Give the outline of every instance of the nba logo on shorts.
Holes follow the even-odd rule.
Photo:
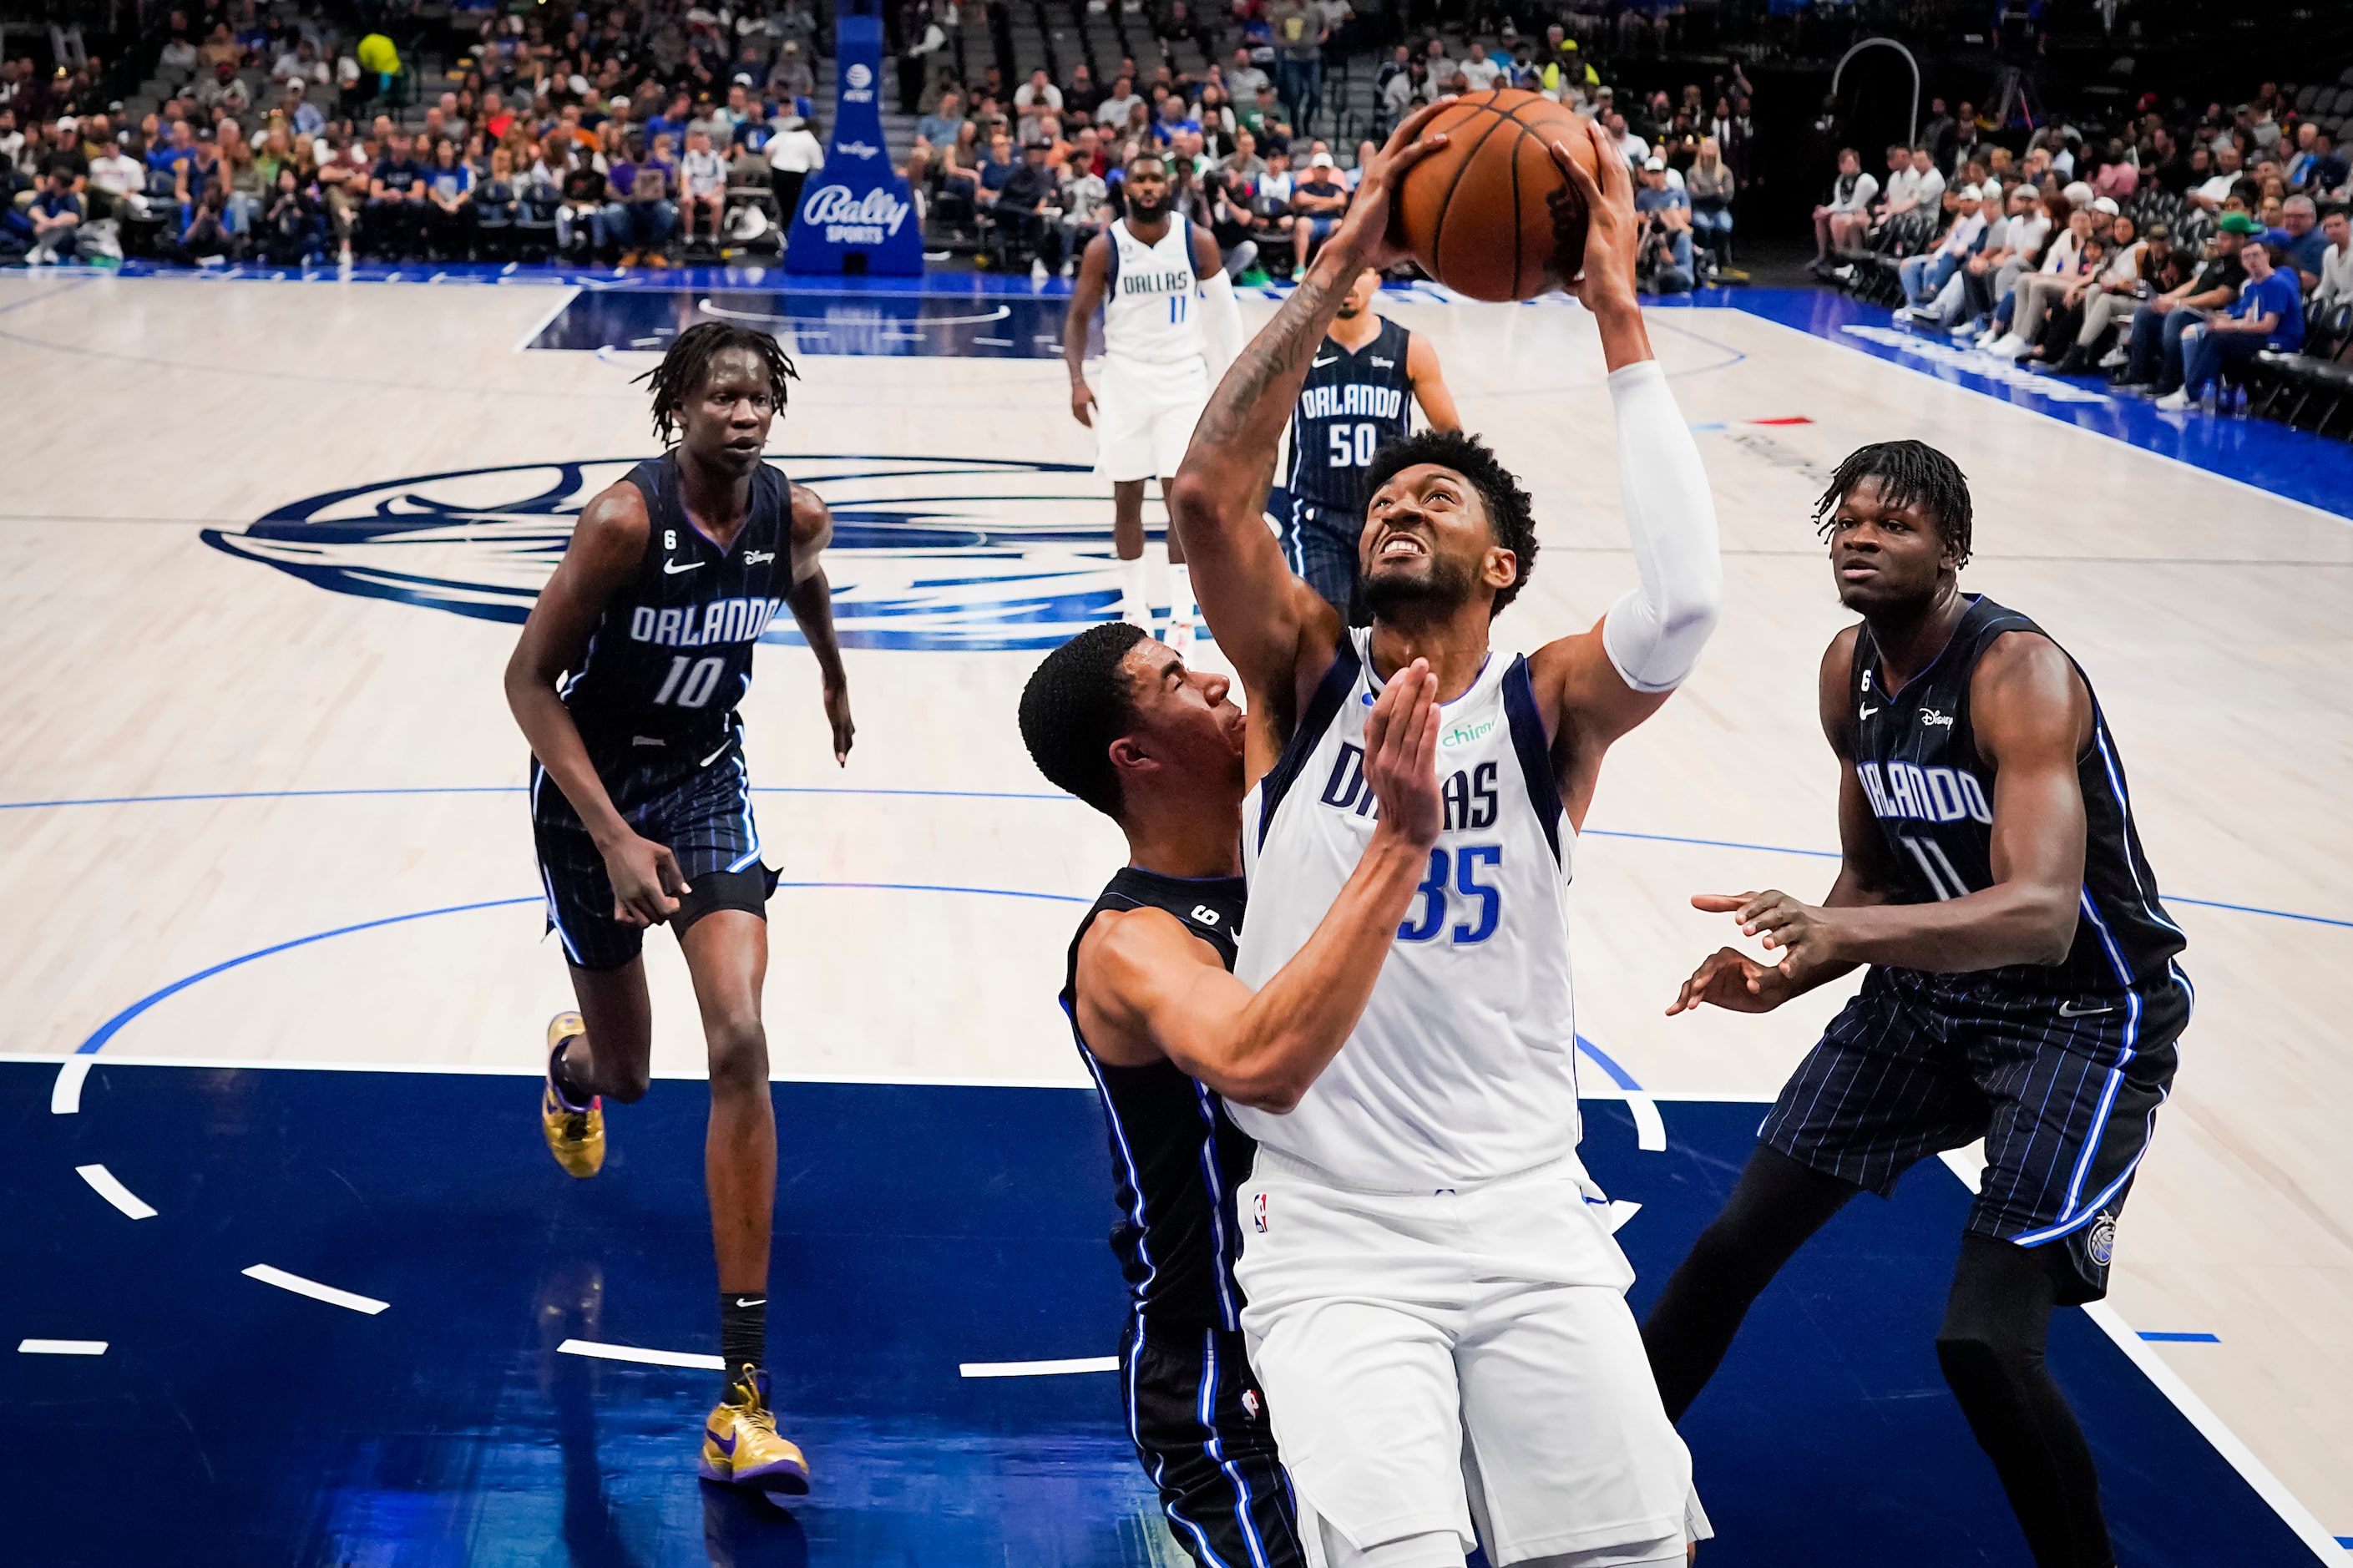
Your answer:
[[[2096,1217],[2088,1233],[2086,1242],[2086,1254],[2094,1264],[2105,1268],[2111,1262],[2116,1229],[2116,1220],[2104,1211]]]
[[[1262,1192],[1253,1195],[1252,1201],[1253,1221],[1256,1230],[1263,1234],[1268,1230],[1267,1209],[1267,1195]]]

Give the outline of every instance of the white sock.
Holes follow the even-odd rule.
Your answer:
[[[1188,566],[1180,563],[1171,562],[1168,566],[1168,582],[1171,625],[1193,623],[1197,616],[1197,608],[1190,584]]]
[[[1152,625],[1148,587],[1149,569],[1146,560],[1140,556],[1134,559],[1121,559],[1122,600],[1121,616],[1123,619],[1148,627]]]

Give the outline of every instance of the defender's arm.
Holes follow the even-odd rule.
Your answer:
[[[1438,430],[1459,430],[1462,426],[1451,392],[1443,377],[1438,353],[1430,341],[1420,333],[1409,333],[1407,372],[1428,426]]]
[[[1282,1114],[1295,1105],[1352,1034],[1427,867],[1444,815],[1434,763],[1438,730],[1436,679],[1419,659],[1386,688],[1367,720],[1366,773],[1379,803],[1377,824],[1358,865],[1308,942],[1257,992],[1225,970],[1210,949],[1167,912],[1150,909],[1100,915],[1080,947],[1078,992],[1079,1031],[1098,1056],[1117,1065],[1138,1066],[1163,1057],[1232,1101]]]

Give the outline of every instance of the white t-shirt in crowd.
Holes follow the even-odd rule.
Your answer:
[[[118,152],[91,161],[89,170],[89,182],[91,186],[109,195],[120,196],[141,191],[144,183],[143,170],[140,163]]]
[[[1026,82],[1015,91],[1013,101],[1017,112],[1036,110],[1042,102],[1043,108],[1058,114],[1063,110],[1063,99],[1060,89],[1050,82],[1041,88]]]
[[[725,161],[714,151],[690,151],[681,160],[681,182],[686,194],[691,196],[709,196],[724,191],[727,178]]]
[[[1866,171],[1857,175],[1852,191],[1842,197],[1840,193],[1844,178],[1834,180],[1828,206],[1832,212],[1848,213],[1862,211],[1876,198],[1880,187],[1874,177]]]
[[[1483,91],[1493,87],[1503,69],[1493,59],[1480,59],[1467,58],[1459,63],[1458,69],[1465,76],[1472,91]]]

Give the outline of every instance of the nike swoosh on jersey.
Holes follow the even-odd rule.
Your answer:
[[[1859,709],[1859,717],[1863,720],[1867,720],[1881,709],[1865,706]]]
[[[665,574],[679,574],[698,569],[706,563],[700,561],[683,564],[667,561],[663,563]]]
[[[1316,359],[1312,362],[1312,368],[1321,368],[1327,365],[1338,363],[1338,355],[1324,358]]]
[[[2115,1010],[2113,1005],[2077,1008],[2063,1001],[2058,1005],[2057,1012],[2062,1018],[2074,1018],[2111,1013]]]

